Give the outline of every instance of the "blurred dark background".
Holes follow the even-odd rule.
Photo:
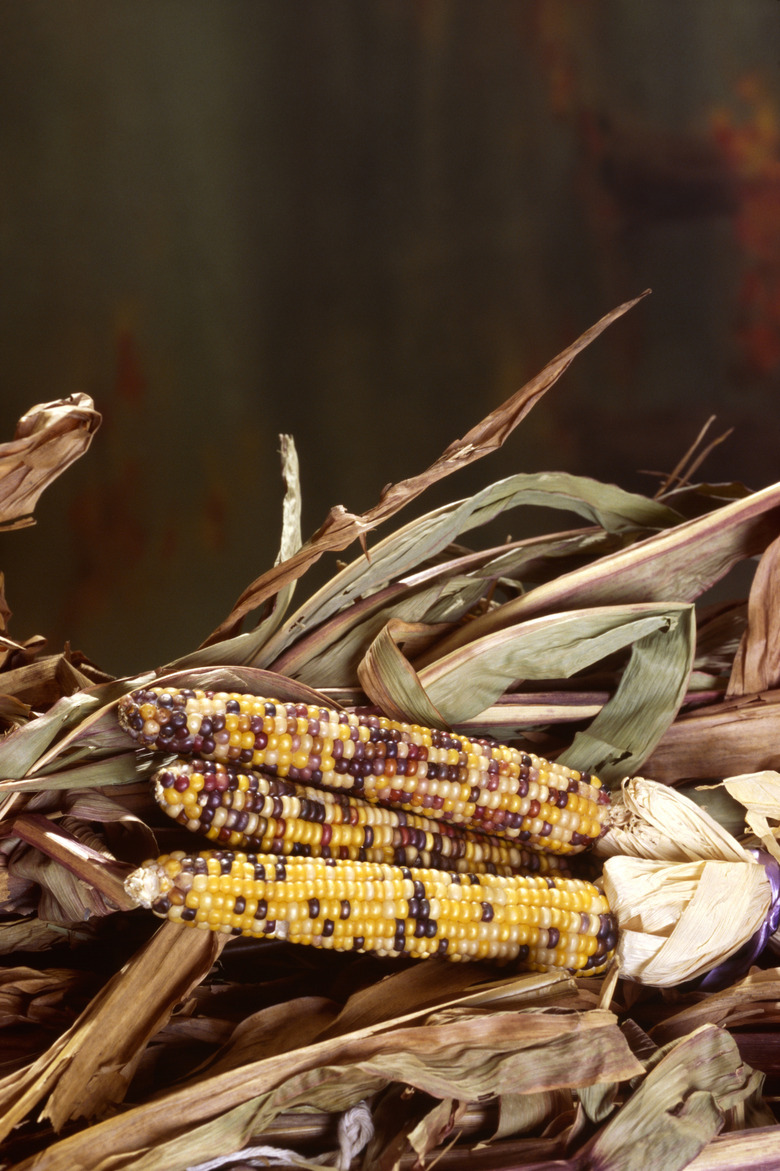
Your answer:
[[[358,512],[372,506],[384,484],[420,470],[605,312],[650,286],[654,292],[580,358],[499,453],[442,484],[413,506],[417,513],[519,470],[568,470],[652,494],[659,481],[645,472],[670,470],[712,413],[713,434],[736,429],[700,471],[703,477],[763,486],[777,479],[780,355],[780,4],[775,0],[654,0],[296,0],[145,0],[107,4],[102,0],[31,0],[0,8],[0,386],[0,439],[11,439],[17,418],[35,403],[86,390],[105,418],[90,451],[41,498],[37,526],[0,537],[13,637],[46,634],[55,650],[67,640],[114,674],[149,668],[194,648],[226,614],[239,591],[276,557],[282,494],[277,435],[292,432],[301,458],[305,535],[338,503]],[[515,537],[538,522],[515,513],[506,525]]]

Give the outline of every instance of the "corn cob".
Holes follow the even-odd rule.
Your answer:
[[[131,693],[119,702],[119,718],[123,727],[143,746],[163,751],[190,754],[251,767],[271,775],[355,794],[373,802],[514,839],[546,852],[571,853],[580,851],[601,836],[610,799],[598,779],[510,747],[368,715],[338,712],[313,705],[286,703],[239,693],[150,688]]]
[[[489,835],[397,810],[387,809],[341,792],[330,793],[220,762],[181,759],[158,770],[151,778],[156,801],[167,814],[192,832],[200,833],[224,848],[288,856],[315,857],[380,862],[473,873],[508,875],[519,872],[569,874],[566,856],[544,854]]]
[[[603,969],[616,944],[616,924],[602,891],[585,880],[534,876],[480,876],[375,863],[312,859],[292,859],[216,850],[190,856],[178,851],[146,863],[126,879],[126,890],[135,901],[167,919],[223,933],[280,939],[326,948],[421,958],[438,955],[454,960],[514,960],[533,971],[560,968],[594,974]]]

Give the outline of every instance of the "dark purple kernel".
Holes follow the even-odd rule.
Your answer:
[[[320,911],[320,903],[318,898],[311,898],[308,900],[309,916],[312,920],[318,918]]]
[[[558,946],[560,935],[559,929],[551,926],[548,930],[548,941],[547,945],[549,949],[553,949]]]
[[[322,935],[324,937],[329,937],[333,935],[334,929],[334,924],[333,920],[327,919],[323,922]]]
[[[436,921],[429,918],[425,923],[425,936],[428,938],[433,938],[436,936],[438,929],[438,925]]]
[[[234,699],[229,699],[225,705],[225,712],[228,714],[239,714],[241,709],[238,701]]]
[[[225,726],[225,716],[221,713],[215,713],[210,718],[212,732],[217,732],[223,730]]]
[[[539,831],[539,836],[542,837],[547,836],[551,833],[552,827],[551,822],[543,821],[542,825]]]
[[[246,901],[245,896],[239,895],[235,897],[234,912],[236,914],[243,914],[246,908]]]
[[[491,904],[487,902],[482,902],[482,921],[489,922],[493,920],[494,916],[494,910]]]
[[[196,916],[196,908],[185,907],[181,913],[181,919],[185,921],[193,921]]]
[[[350,902],[347,900],[341,900],[340,905],[340,914],[339,916],[341,920],[345,920],[350,917],[351,909]]]
[[[447,954],[449,946],[449,940],[446,938],[441,938],[438,945],[437,954],[443,955]]]
[[[600,940],[610,933],[614,926],[614,920],[611,915],[607,913],[599,914],[600,925],[597,934],[597,938]]]
[[[277,861],[275,868],[275,880],[283,882],[287,880],[287,873],[286,868],[283,862]]]
[[[523,962],[527,961],[529,954],[529,945],[525,944],[519,948],[517,957],[518,961]]]

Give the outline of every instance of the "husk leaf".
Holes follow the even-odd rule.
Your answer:
[[[283,1110],[302,1105],[341,1111],[396,1080],[441,1098],[468,1099],[510,1091],[535,1092],[550,1088],[637,1076],[643,1069],[630,1052],[612,1014],[601,1010],[579,1013],[534,1011],[480,1015],[439,1026],[399,1027],[374,1034],[361,1031],[266,1060],[254,1062],[175,1091],[51,1145],[20,1171],[69,1171],[75,1164],[84,1170],[132,1167],[134,1171],[179,1171],[206,1158],[214,1149],[239,1151]]]
[[[745,821],[749,829],[759,839],[766,850],[780,862],[780,847],[777,840],[780,829],[777,824],[771,826],[769,821],[780,822],[780,773],[772,770],[765,770],[760,772],[725,778],[723,786],[731,796],[746,808]]]
[[[755,862],[702,861],[670,863],[616,855],[606,860],[601,881],[619,928],[617,955],[622,976],[656,987],[668,987],[680,984],[704,974],[738,950],[758,929],[768,913],[771,891],[764,867]]]
[[[438,656],[448,653],[469,638],[475,638],[538,615],[564,611],[573,606],[591,606],[659,602],[673,597],[677,602],[692,602],[722,578],[739,562],[762,552],[780,534],[780,484],[775,484],[708,514],[683,523],[602,558],[585,567],[557,577],[473,620],[469,630],[449,637],[435,652]]]
[[[58,1131],[68,1119],[96,1115],[123,1098],[132,1073],[133,1064],[152,1034],[167,1020],[177,1003],[206,975],[224,944],[224,938],[209,932],[196,932],[165,922],[152,938],[98,994],[75,1023],[46,1053],[26,1070],[0,1080],[0,1138],[4,1138],[40,1100],[46,1098],[42,1116],[49,1119]]]
[[[758,564],[749,593],[747,626],[734,659],[727,690],[727,695],[743,695],[747,693],[765,691],[780,686],[780,537],[766,548]]]
[[[643,771],[660,781],[672,783],[687,779],[709,780],[767,770],[780,769],[780,689],[710,703],[679,716],[666,730],[653,751],[643,764]]]
[[[678,862],[706,859],[750,863],[755,860],[736,839],[702,808],[673,788],[642,777],[625,779],[619,793],[614,795],[608,830],[595,845],[593,853],[603,858],[618,854],[661,861]]]
[[[678,513],[646,498],[590,479],[559,473],[519,474],[492,484],[471,497],[443,506],[409,523],[372,547],[370,559],[362,555],[335,575],[294,614],[258,658],[257,665],[271,665],[297,675],[298,656],[288,658],[284,653],[291,642],[297,643],[307,630],[374,593],[435,557],[466,532],[483,525],[507,511],[522,505],[539,505],[572,510],[601,526],[606,533],[641,532],[670,526],[680,519]],[[506,563],[498,561],[492,572],[500,576],[519,571],[529,552],[538,557],[538,544],[550,544],[549,537],[518,543],[512,554],[505,550]],[[567,551],[573,538],[580,548],[585,540],[595,546],[593,556],[597,551],[598,528],[574,538],[564,533]]]
[[[420,682],[435,705],[450,723],[458,724],[485,710],[516,680],[568,678],[612,654],[659,632],[664,634],[676,623],[679,606],[636,605],[580,609],[549,617],[540,617],[471,641],[418,672]]]
[[[650,1062],[647,1077],[629,1099],[587,1147],[586,1165],[617,1171],[641,1171],[650,1166],[670,1171],[682,1171],[721,1129],[726,1111],[756,1092],[756,1078],[752,1071],[742,1063],[737,1046],[729,1034],[711,1025],[705,1025],[694,1033],[655,1055]]]
[[[423,472],[386,488],[378,504],[362,515],[351,514],[342,506],[334,507],[319,530],[290,558],[254,581],[243,593],[224,622],[205,641],[204,646],[220,641],[233,633],[246,615],[272,597],[289,582],[296,580],[327,551],[343,549],[393,515],[432,484],[500,447],[518,424],[568,367],[577,355],[617,319],[639,302],[640,297],[624,303],[608,313],[563,351],[537,375],[460,439],[451,443],[439,458]]]
[[[578,769],[595,773],[606,783],[613,785],[640,766],[651,752],[673,720],[684,700],[695,649],[695,614],[692,606],[668,607],[666,624],[633,643],[628,664],[622,675],[616,692],[585,730],[577,732],[572,743],[561,756],[562,762]]]
[[[86,451],[102,419],[89,395],[75,392],[69,397],[34,406],[19,420],[13,441],[0,445],[0,528],[13,529],[34,523],[32,514],[40,496],[49,484]]]

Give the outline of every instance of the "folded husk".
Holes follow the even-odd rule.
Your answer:
[[[657,987],[674,987],[704,974],[736,952],[758,930],[769,912],[772,891],[764,867],[757,862],[707,861],[672,863],[616,855],[606,861],[601,882],[619,926],[617,957],[623,977]]]
[[[619,792],[614,795],[608,831],[597,841],[594,851],[599,857],[607,858],[617,854],[662,861],[714,860],[753,863],[754,859],[740,843],[700,806],[673,788],[642,777],[625,779]]]

